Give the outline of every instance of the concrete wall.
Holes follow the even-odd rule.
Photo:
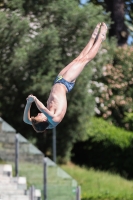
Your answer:
[[[1,160],[14,162],[15,160],[15,142],[16,130],[12,127],[6,122],[1,118],[0,119],[0,158]],[[42,152],[41,152],[33,145],[21,135],[20,134],[16,134],[19,135],[19,161],[28,162],[38,163],[42,163],[43,161],[43,156]]]

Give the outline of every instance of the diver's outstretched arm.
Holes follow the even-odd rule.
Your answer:
[[[32,125],[30,115],[30,110],[32,102],[31,102],[27,100],[27,101],[24,111],[23,117],[23,121],[28,124]]]

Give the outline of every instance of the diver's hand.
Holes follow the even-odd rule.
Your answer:
[[[27,102],[31,103],[35,101],[36,97],[35,96],[31,94],[31,95],[28,96],[26,100],[27,100]]]

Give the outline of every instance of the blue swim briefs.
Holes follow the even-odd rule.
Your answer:
[[[58,75],[55,80],[54,83],[54,84],[59,83],[61,83],[65,85],[69,93],[73,88],[75,83],[76,82],[69,82],[64,79],[61,75]]]

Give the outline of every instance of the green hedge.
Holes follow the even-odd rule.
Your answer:
[[[118,173],[127,178],[133,178],[133,133],[120,128],[118,128],[106,121],[100,118],[92,118],[90,122],[88,122],[87,134],[87,138],[85,141],[76,143],[74,146],[72,153],[72,160],[76,163],[90,167],[92,167],[103,170],[109,170]]]
[[[88,124],[87,132],[88,138],[91,137],[93,137],[93,141],[98,142],[103,142],[105,146],[108,145],[112,145],[110,144],[117,146],[122,149],[128,148],[131,144],[131,142],[133,139],[133,133],[129,131],[127,131],[121,128],[115,126],[111,123],[102,119],[103,118],[97,118],[95,117],[91,119],[91,120]]]
[[[124,197],[120,196],[114,197],[113,196],[109,196],[105,195],[106,196],[102,195],[104,196],[94,196],[84,197],[80,199],[83,200],[133,200],[133,196]]]
[[[98,195],[96,194],[90,194],[86,196],[82,196],[81,200],[133,200],[133,193],[129,195],[125,194],[126,195],[120,194],[115,194],[117,195],[113,194],[115,195],[107,193],[106,193],[102,193]]]

